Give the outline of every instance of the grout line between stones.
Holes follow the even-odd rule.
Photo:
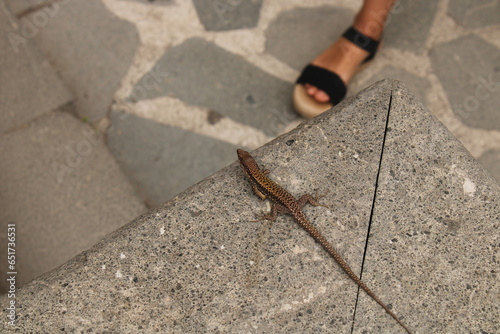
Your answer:
[[[60,2],[60,0],[50,0],[50,1],[33,5],[15,14],[18,19],[20,19],[31,14],[40,10],[46,7],[48,7],[57,2]]]
[[[380,172],[382,165],[383,156],[385,145],[388,128],[390,114],[392,101],[392,89],[391,92],[388,108],[385,127],[384,132],[378,167],[373,197],[367,232],[365,240],[365,245],[362,260],[361,268],[359,277],[362,279],[363,270],[367,252],[369,238],[373,217],[374,211],[379,180]],[[361,288],[358,286],[355,305],[353,315],[351,330],[351,334],[353,333],[354,329],[355,319],[359,298]]]

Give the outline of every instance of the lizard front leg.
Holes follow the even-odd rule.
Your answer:
[[[268,197],[261,191],[260,191],[256,183],[250,177],[249,179],[250,183],[253,191],[255,195],[256,195],[262,200],[264,200]]]

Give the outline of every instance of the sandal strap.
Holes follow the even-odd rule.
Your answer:
[[[325,92],[330,97],[330,102],[334,105],[338,104],[346,95],[346,86],[339,76],[335,73],[320,67],[310,64],[309,63],[302,72],[296,82],[302,84],[306,83],[310,84]],[[360,48],[368,52],[370,54],[365,58],[364,62],[371,60],[375,55],[378,49],[379,41],[376,41],[362,33],[354,27],[350,27],[344,32],[342,36]]]
[[[303,84],[306,83],[310,84],[325,92],[330,98],[330,102],[334,105],[338,104],[344,97],[346,94],[346,87],[344,83],[338,75],[330,71],[320,67],[310,64],[306,66],[297,80],[297,83]]]
[[[378,49],[379,41],[376,41],[362,33],[354,27],[351,27],[346,30],[342,36],[362,49],[370,53],[364,61],[365,62],[372,60],[375,55]]]

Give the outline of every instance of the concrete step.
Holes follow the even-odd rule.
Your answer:
[[[270,176],[296,196],[306,193],[329,193],[320,201],[330,208],[305,206],[305,214],[374,292],[416,333],[454,332],[499,332],[496,293],[499,289],[494,251],[497,243],[500,209],[494,205],[500,199],[500,186],[431,113],[399,81],[385,80],[370,87],[331,110],[285,134],[253,153],[259,164],[271,171]],[[272,225],[251,221],[267,206],[254,196],[244,174],[235,162],[159,207],[109,235],[95,246],[15,292],[18,331],[50,332],[61,331],[130,332],[238,332],[242,331],[279,332],[350,331],[353,325],[355,332],[403,332],[398,324],[351,281],[309,235],[285,215]],[[1,311],[8,316],[9,296],[1,296]],[[6,322],[1,322],[4,331],[10,328]]]
[[[1,242],[0,257],[7,259],[7,224],[15,224],[17,229],[17,287],[22,285],[65,262],[145,210],[145,206],[139,199],[105,146],[103,138],[90,126],[70,115],[61,111],[75,99],[45,57],[33,43],[34,36],[27,35],[22,22],[9,12],[4,3],[0,3],[0,94],[1,105],[0,118],[0,235]],[[7,275],[7,261],[2,261],[1,266],[0,292],[5,293],[8,288]]]
[[[6,243],[7,224],[14,223],[17,228],[17,240],[18,260],[16,264],[19,273],[17,282],[20,286],[40,275],[62,264],[77,254],[93,245],[102,238],[145,210],[144,205],[139,199],[95,130],[68,114],[54,111],[37,119],[24,128],[0,136],[0,155],[2,159],[0,166],[0,216],[2,239],[2,246]],[[6,280],[2,279],[0,284],[2,292],[6,292]],[[0,256],[6,258],[7,247],[1,247]],[[6,275],[7,270],[2,270],[2,278]],[[6,262],[2,262],[2,268],[5,269]]]

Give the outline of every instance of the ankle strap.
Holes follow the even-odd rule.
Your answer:
[[[378,49],[379,41],[376,41],[360,32],[360,31],[353,27],[351,27],[346,30],[342,36],[353,43],[357,46],[370,53],[364,61],[366,62],[370,60],[374,57],[376,52]]]

